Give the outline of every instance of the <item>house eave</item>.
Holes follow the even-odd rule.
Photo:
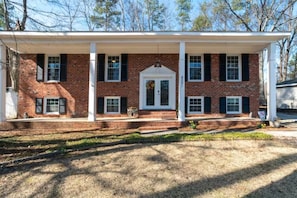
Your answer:
[[[121,51],[127,53],[178,53],[178,45],[181,40],[187,43],[187,52],[204,53],[257,53],[271,43],[290,36],[289,32],[25,32],[1,31],[0,36],[3,43],[9,47],[21,53],[51,53],[55,52],[60,53],[89,53],[89,47],[90,43],[96,43],[97,47],[101,52],[106,53],[114,52],[116,53]]]

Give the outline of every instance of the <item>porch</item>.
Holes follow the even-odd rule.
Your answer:
[[[260,120],[256,118],[242,117],[187,117],[184,122],[174,118],[147,118],[149,117],[142,118],[120,117],[105,117],[99,118],[97,117],[95,122],[88,121],[88,118],[34,118],[20,119],[6,120],[8,121],[0,124],[0,131],[15,130],[37,130],[40,132],[50,133],[52,131],[67,131],[100,130],[130,130],[130,129],[139,131],[158,130],[181,130],[185,131],[190,130],[189,121],[195,121],[197,124],[197,130],[202,131],[241,129],[255,128],[260,122]]]

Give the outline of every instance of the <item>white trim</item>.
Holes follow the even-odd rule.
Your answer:
[[[106,54],[105,57],[105,63],[104,68],[105,66],[105,73],[104,71],[105,75],[104,73],[105,79],[104,78],[105,82],[121,82],[121,74],[122,68],[121,55],[115,54],[116,55],[110,54]],[[111,56],[118,57],[119,57],[119,79],[117,80],[110,80],[106,79],[108,78],[108,57],[113,57]]]
[[[154,65],[140,72],[139,83],[140,87],[139,88],[139,108],[140,110],[151,109],[155,110],[160,109],[166,109],[175,110],[176,108],[176,73],[170,69],[162,65],[161,67],[154,67]],[[150,107],[145,105],[146,95],[145,90],[146,92],[145,85],[145,81],[148,80],[155,80],[159,81],[164,80],[169,80],[169,105],[167,106],[158,106]]]
[[[241,82],[242,80],[242,60],[241,55],[235,54],[227,54],[226,57],[226,82]],[[236,80],[229,80],[228,77],[228,68],[227,64],[228,62],[227,60],[229,55],[229,57],[231,56],[236,57],[234,56],[238,57],[238,79]]]
[[[290,32],[41,32],[27,31],[23,32],[15,31],[17,32],[11,31],[1,31],[0,34],[1,38],[5,39],[11,39],[11,40],[25,37],[30,38],[40,39],[49,38],[61,38],[78,39],[85,40],[93,39],[98,40],[98,38],[102,37],[106,39],[110,38],[111,39],[123,37],[128,38],[134,39],[139,37],[142,38],[160,37],[167,38],[194,37],[213,37],[215,41],[219,37],[227,37],[234,40],[238,37],[246,38],[255,37],[260,37],[271,38],[270,41],[274,40],[275,41],[282,39],[282,38],[290,36]],[[263,42],[267,41],[262,39]]]
[[[276,47],[276,43],[271,43],[268,48],[268,65],[267,70],[268,75],[267,82],[267,119],[270,121],[275,121],[276,117],[277,119],[277,115],[276,92]]]
[[[97,83],[97,56],[96,52],[97,52],[96,44],[94,43],[90,43],[90,54],[89,75],[89,86],[88,105],[88,121],[96,121],[96,101]]]
[[[121,106],[121,97],[119,96],[107,96],[105,97],[104,98],[104,114],[120,114]],[[107,100],[109,99],[117,99],[118,101],[118,112],[107,112]]]
[[[203,82],[205,77],[204,76],[204,55],[198,54],[188,54],[188,66],[187,70],[189,71],[186,71],[188,74],[187,78],[188,77],[187,81],[188,79],[188,82]],[[201,79],[199,80],[191,80],[190,77],[190,57],[192,56],[200,56],[201,58]]]
[[[204,114],[204,96],[188,96],[187,106],[187,110],[188,114]],[[190,108],[190,100],[193,99],[201,99],[201,109],[200,113],[199,111],[192,111],[191,113]]]
[[[6,121],[6,80],[7,76],[6,61],[6,49],[4,45],[0,45],[0,123]]]
[[[242,96],[227,96],[226,99],[226,114],[241,114],[242,112]],[[239,99],[239,109],[238,113],[237,111],[228,111],[228,99]]]
[[[185,121],[185,55],[186,45],[184,41],[181,41],[179,47],[179,66],[178,68],[179,72],[179,76],[178,94],[178,120],[181,121]]]
[[[293,83],[289,84],[277,85],[276,86],[277,88],[281,88],[292,87],[296,87],[297,85],[297,83]]]

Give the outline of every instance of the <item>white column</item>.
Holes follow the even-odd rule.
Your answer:
[[[6,121],[6,77],[7,73],[6,66],[6,48],[4,45],[0,45],[0,123]]]
[[[179,62],[179,77],[178,98],[178,120],[181,121],[185,121],[185,42],[183,41],[180,42]]]
[[[88,111],[88,121],[96,121],[96,97],[97,79],[97,65],[96,67],[97,62],[96,47],[96,43],[91,43],[90,46],[90,59],[89,78],[89,92]]]
[[[275,43],[271,43],[268,48],[268,65],[267,69],[268,73],[267,82],[267,118],[269,121],[273,121],[275,120],[277,116],[276,106],[276,57],[275,59],[276,53],[276,45]]]

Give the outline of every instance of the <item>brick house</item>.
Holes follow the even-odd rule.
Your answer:
[[[127,107],[137,107],[140,116],[177,116],[178,120],[182,121],[191,116],[240,116],[257,115],[259,103],[259,53],[267,47],[269,52],[269,60],[267,60],[270,93],[275,92],[275,77],[273,77],[275,61],[275,42],[288,36],[288,33],[219,33],[211,32],[207,33],[191,32],[55,32],[51,33],[43,32],[1,32],[0,36],[3,42],[1,46],[1,62],[5,61],[5,45],[19,52],[21,56],[20,67],[20,82],[18,106],[18,115],[21,116],[25,113],[32,117],[88,117],[88,121],[95,121],[96,117],[127,116]],[[268,115],[272,119],[276,114],[276,104],[274,94],[268,100]],[[3,84],[7,74],[3,69],[1,73],[2,79],[1,94],[5,93]],[[5,99],[1,98],[1,111],[5,112]],[[6,121],[2,114],[1,120]]]

